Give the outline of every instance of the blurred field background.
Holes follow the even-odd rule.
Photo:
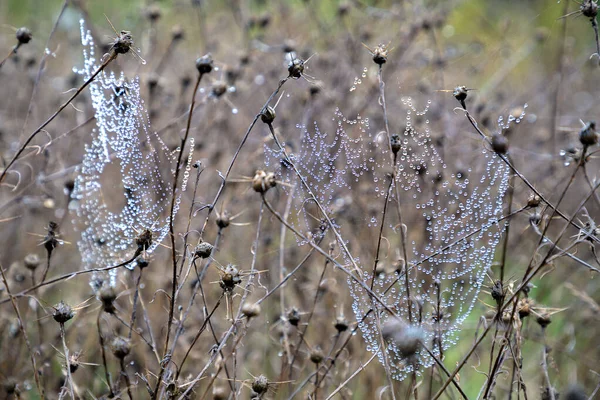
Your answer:
[[[400,110],[402,96],[431,100],[432,136],[444,138],[459,156],[447,162],[454,172],[465,167],[464,162],[484,146],[458,108],[459,104],[447,90],[462,84],[477,90],[469,92],[468,106],[476,120],[489,132],[497,131],[497,116],[513,114],[527,103],[527,117],[507,135],[513,162],[537,189],[554,202],[571,175],[573,166],[566,167],[559,152],[577,145],[581,122],[596,120],[600,86],[598,58],[590,58],[596,47],[590,19],[580,16],[560,17],[579,8],[575,1],[314,1],[114,1],[70,0],[48,48],[49,52],[28,117],[29,102],[48,37],[64,1],[4,0],[0,1],[0,54],[3,58],[15,43],[15,27],[28,26],[34,38],[0,69],[0,153],[6,166],[26,136],[68,97],[67,91],[83,83],[71,68],[82,65],[79,19],[85,18],[96,39],[106,45],[115,35],[105,17],[117,28],[131,31],[146,65],[131,55],[120,56],[108,69],[130,76],[138,74],[152,126],[171,149],[179,145],[195,77],[195,59],[210,51],[219,69],[202,81],[199,97],[205,102],[194,116],[191,133],[195,140],[194,160],[201,160],[205,168],[198,182],[198,199],[209,202],[221,183],[217,171],[224,171],[251,120],[287,72],[284,49],[292,49],[307,62],[306,73],[313,78],[289,82],[277,110],[276,129],[293,144],[298,140],[296,124],[319,125],[332,131],[334,110],[360,110],[382,129],[376,68],[363,44],[373,47],[383,42],[393,48],[385,67],[388,110]],[[237,364],[225,363],[236,375],[239,398],[250,398],[251,377],[263,374],[276,383],[264,398],[324,398],[371,357],[358,332],[316,395],[310,385],[295,393],[298,384],[315,369],[309,358],[314,347],[331,348],[336,318],[343,315],[351,326],[355,323],[344,275],[331,268],[321,277],[325,260],[314,255],[284,289],[263,303],[261,314],[249,321],[246,334],[236,351]],[[87,89],[34,141],[39,146],[66,133],[46,149],[18,163],[19,183],[13,175],[0,192],[0,259],[14,294],[31,286],[31,273],[22,262],[28,254],[37,254],[44,265],[46,254],[41,242],[50,221],[60,222],[60,238],[66,242],[53,252],[49,277],[80,270],[77,235],[68,212],[68,189],[74,179],[94,122],[85,123],[93,112]],[[558,394],[576,385],[591,399],[600,381],[600,289],[596,273],[567,258],[561,258],[534,279],[529,296],[539,306],[566,310],[554,314],[544,339],[535,318],[522,319],[522,375],[528,399],[548,399],[541,365],[544,340],[550,346],[548,373]],[[84,304],[67,328],[68,348],[83,350],[83,361],[102,365],[95,320],[101,306],[84,275],[38,290],[35,296],[18,299],[49,398],[57,398],[64,379],[60,335],[50,307],[62,300],[74,306]],[[139,330],[153,329],[159,346],[155,353],[135,334],[128,367],[135,398],[148,398],[145,384],[134,373],[146,374],[154,387],[167,319],[171,281],[170,251],[162,247],[153,257],[141,290],[147,321]],[[231,183],[215,210],[228,210],[241,225],[218,230],[213,214],[204,240],[213,241],[223,233],[217,260],[222,266],[231,262],[248,271],[260,201],[246,183]],[[37,398],[29,357],[9,301],[0,305],[0,398]],[[529,209],[512,221],[505,278],[507,288],[521,279],[539,238],[531,229]],[[291,379],[282,367],[283,336],[298,334],[292,329],[283,334],[279,317],[293,307],[307,316],[317,295],[318,301],[299,351],[298,368]],[[181,394],[187,382],[201,370],[219,336],[231,326],[223,304],[214,315],[212,329],[201,337],[174,386]],[[265,213],[258,264],[263,284],[273,288],[279,280],[280,222]],[[494,300],[484,287],[460,335],[460,342],[445,354],[444,363],[451,372],[470,348]],[[338,394],[338,398],[390,398],[383,366],[374,360]],[[458,381],[470,400],[480,396],[490,362],[491,334],[462,369]],[[263,167],[262,146],[269,136],[266,126],[257,125],[232,174],[241,181]],[[73,374],[80,398],[99,398],[108,394],[102,366],[88,365]],[[216,379],[201,380],[191,398],[229,398],[232,379],[215,367]],[[373,256],[374,235],[361,216],[340,216],[352,223],[352,242],[366,260]],[[125,271],[119,275],[117,304],[128,322],[137,274]],[[569,217],[590,188],[580,174],[560,207]],[[204,320],[203,306],[198,299],[180,340],[186,349]],[[518,398],[515,384],[509,396],[512,362],[508,362],[494,390],[496,399]],[[211,269],[203,285],[209,310],[221,294],[218,271]],[[287,233],[286,262],[293,268],[306,254]],[[349,95],[349,88],[366,66],[370,70],[362,85],[370,88],[362,98]],[[531,192],[522,182],[516,181],[514,209],[525,205]],[[179,231],[185,229],[190,204],[189,189],[177,219]],[[105,331],[117,335],[128,330],[116,320],[106,317]],[[580,244],[575,255],[598,267],[588,245]],[[404,399],[411,387],[408,379],[394,384],[398,399]],[[591,199],[585,206],[591,220],[598,220],[600,207]],[[287,197],[280,189],[271,201],[283,213]],[[193,287],[192,279],[177,303],[186,308]],[[586,168],[592,180],[598,176],[598,165],[593,156]],[[119,376],[119,363],[111,354],[109,364],[115,382]],[[236,88],[220,96],[209,96],[221,84]],[[171,45],[175,25],[183,30],[183,39]],[[369,199],[353,192],[354,200],[368,210]],[[205,213],[192,220],[192,229],[201,229]],[[460,398],[451,387],[441,398]],[[38,339],[38,319],[44,327],[44,341]],[[418,391],[427,399],[427,378]],[[558,221],[549,233],[556,236],[563,221]],[[0,286],[0,301],[8,298],[4,286]],[[252,292],[249,302],[263,295]],[[491,273],[486,286],[498,278]],[[436,378],[433,393],[442,385]],[[162,71],[155,72],[163,57]]]

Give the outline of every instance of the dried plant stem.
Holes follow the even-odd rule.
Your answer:
[[[66,344],[66,337],[64,324],[60,322],[60,334],[63,346],[63,350],[65,358],[65,364],[67,377],[66,378],[65,387],[68,381],[68,386],[70,393],[72,399],[75,399],[73,381],[70,368],[69,357],[69,352],[68,348]]]
[[[72,96],[65,102],[41,125],[33,132],[29,136],[23,144],[22,144],[17,152],[3,170],[0,176],[0,183],[3,181],[7,173],[15,162],[27,147],[32,140],[51,122],[92,82],[96,77],[99,74],[117,57],[117,52],[111,54],[84,84],[80,86]]]
[[[549,348],[546,342],[546,331],[544,327],[542,327],[542,337],[543,341],[542,358],[542,363],[541,363],[546,385],[548,392],[549,396],[549,400],[556,400],[556,397],[554,393],[554,390],[551,384],[548,371],[548,359],[547,361],[548,356]]]
[[[19,322],[19,328],[22,334],[26,344],[30,357],[30,362],[31,360],[35,380],[38,391],[42,400],[45,399],[45,395],[38,371],[37,365],[32,347],[22,318],[16,301],[10,289],[3,267],[0,263],[0,272],[5,287],[14,311],[16,315]]]
[[[125,383],[128,396],[131,400],[133,400],[133,398],[131,390],[131,383],[128,375],[126,369],[125,360],[124,362],[124,357],[122,357],[118,360],[120,360],[121,376],[122,376]]]
[[[101,328],[100,322],[103,312],[101,309],[97,318],[97,327],[102,358],[105,373],[106,381],[107,385],[109,389],[110,398],[116,397],[113,391],[112,381],[110,373],[108,367],[105,350],[104,339]]]
[[[360,366],[355,372],[354,372],[342,383],[331,393],[329,395],[326,399],[326,400],[330,400],[331,399],[339,392],[353,379],[361,372],[374,360],[377,355],[378,354],[373,354],[368,361],[363,364],[362,362]]]
[[[143,269],[139,267],[139,274],[138,278],[136,282],[136,287],[133,300],[132,308],[132,312],[130,321],[129,328],[128,338],[131,339],[134,328],[136,317],[137,303],[139,295],[140,285],[142,277]]]

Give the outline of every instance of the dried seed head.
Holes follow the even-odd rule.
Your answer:
[[[2,385],[3,388],[6,394],[11,395],[19,393],[18,382],[15,378],[11,377],[6,379]],[[19,398],[18,396],[15,398]]]
[[[373,62],[378,65],[381,66],[387,62],[388,55],[389,51],[388,46],[384,44],[380,44],[377,46],[372,50],[370,50],[372,57]]]
[[[128,53],[134,44],[133,36],[130,31],[122,30],[118,36],[111,44],[109,52],[114,56],[120,54],[124,54]]]
[[[541,202],[541,198],[537,195],[535,194],[531,194],[528,199],[527,206],[531,208],[534,208],[539,206]]]
[[[321,91],[321,86],[315,83],[314,83],[310,85],[309,91],[310,95],[314,97],[314,96],[318,95]]]
[[[579,139],[582,145],[587,146],[592,146],[598,143],[598,134],[595,130],[595,121],[591,121],[579,132]]]
[[[201,57],[196,60],[196,67],[199,73],[202,74],[210,73],[213,69],[213,65],[214,63],[211,55],[210,53]]]
[[[398,318],[392,317],[385,322],[382,328],[382,335],[384,340],[395,345],[403,358],[411,358],[418,352],[421,346],[424,336],[423,330],[419,327],[408,325]]]
[[[346,319],[342,316],[338,316],[334,324],[335,329],[339,332],[337,333],[341,333],[347,330],[348,328],[348,323]]]
[[[297,327],[300,321],[300,314],[297,308],[296,307],[292,307],[287,313],[286,318],[289,323],[293,326]]]
[[[397,134],[395,133],[391,135],[390,140],[391,149],[394,155],[395,155],[400,151],[401,147],[401,143],[400,136]]]
[[[171,36],[173,41],[178,41],[184,39],[185,35],[185,31],[183,29],[181,25],[174,25],[171,30]]]
[[[223,290],[227,292],[233,291],[236,286],[241,283],[241,279],[239,271],[234,264],[229,264],[226,268],[221,278],[220,285]]]
[[[224,210],[222,213],[217,216],[216,223],[219,228],[223,229],[229,226],[231,221],[231,218],[228,211]]]
[[[542,328],[546,328],[551,322],[551,318],[550,314],[546,313],[541,313],[536,317],[536,321]]]
[[[504,296],[503,285],[501,281],[500,280],[496,280],[493,285],[491,291],[491,295],[493,299],[498,303],[496,304],[500,304],[503,302]]]
[[[228,398],[227,392],[224,386],[214,386],[213,389],[212,395],[213,400],[224,400]]]
[[[297,79],[301,78],[304,71],[305,62],[303,59],[297,58],[293,58],[295,59],[291,60],[288,66],[289,77],[293,77],[291,78]]]
[[[155,22],[162,16],[162,12],[159,6],[155,4],[151,4],[153,5],[148,6],[145,12],[146,17],[150,20],[150,21]]]
[[[265,193],[271,188],[275,187],[276,183],[275,174],[271,172],[266,172],[262,170],[257,170],[255,175],[252,181],[252,186],[254,191],[258,193]]]
[[[517,310],[519,314],[519,317],[522,319],[530,315],[532,310],[531,310],[534,305],[534,303],[532,299],[526,297],[527,298],[520,299],[517,305]]]
[[[29,29],[25,27],[20,27],[16,32],[16,37],[20,45],[21,44],[25,44],[29,43],[32,39],[32,33]]]
[[[580,5],[580,9],[583,15],[591,19],[597,18],[596,17],[598,13],[598,4],[592,0],[584,0],[584,2]]]
[[[28,254],[24,259],[24,264],[26,268],[33,271],[34,270],[40,265],[41,261],[38,255],[33,253],[32,254]]]
[[[242,314],[248,318],[249,319],[253,318],[261,314],[261,308],[259,304],[257,303],[245,303],[242,308]]]
[[[213,249],[213,245],[207,242],[203,241],[196,246],[194,256],[205,259],[211,256]]]
[[[317,345],[311,352],[310,355],[310,359],[313,363],[318,364],[319,364],[323,361],[324,357],[324,355],[321,346]]]
[[[453,96],[461,103],[465,101],[467,97],[467,94],[468,90],[466,86],[458,86],[454,89],[453,94]]]
[[[252,391],[260,395],[265,393],[268,389],[269,384],[268,379],[262,374],[257,377],[254,378],[251,385]]]
[[[69,358],[68,362],[69,368],[71,373],[75,373],[78,369],[81,364],[80,360],[82,352],[80,351],[76,351],[70,354],[69,353]]]
[[[491,144],[494,151],[499,154],[505,154],[508,150],[508,139],[504,136],[503,135],[498,133],[494,133],[492,136]]]
[[[583,388],[578,385],[574,384],[576,385],[572,385],[563,393],[561,393],[561,400],[562,400],[564,395],[564,400],[587,400],[588,398],[587,394],[586,393],[583,389]]]
[[[54,306],[54,310],[53,315],[54,320],[60,324],[64,324],[68,321],[73,318],[75,314],[71,306],[65,303],[61,300],[59,303]]]
[[[43,241],[44,246],[49,256],[52,252],[60,243],[58,239],[58,225],[56,222],[50,221],[47,228],[48,232]]]
[[[225,82],[221,81],[217,81],[213,83],[211,90],[211,95],[217,98],[218,98],[224,94],[227,90],[227,85]]]
[[[120,336],[116,336],[111,343],[111,348],[114,355],[119,359],[123,359],[129,354],[131,349],[131,345],[129,339]]]
[[[141,252],[145,251],[151,247],[153,236],[152,231],[148,230],[150,229],[145,229],[141,234],[136,237],[136,244],[138,248],[138,251]]]
[[[109,285],[104,284],[100,288],[97,293],[97,297],[102,303],[104,311],[112,315],[115,311],[114,301],[116,300],[117,296],[115,291],[113,287]]]
[[[272,124],[276,116],[275,110],[271,106],[267,106],[261,114],[261,119],[263,123],[268,124]]]
[[[136,260],[136,264],[140,269],[144,269],[148,267],[150,262],[147,258],[141,257]]]

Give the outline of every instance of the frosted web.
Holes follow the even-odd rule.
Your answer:
[[[95,111],[96,126],[91,135],[92,141],[85,148],[85,155],[76,180],[70,208],[75,216],[73,223],[82,231],[78,245],[84,268],[98,268],[116,265],[131,258],[137,249],[134,239],[146,230],[152,231],[152,243],[146,252],[151,254],[169,232],[170,188],[175,159],[166,146],[155,133],[150,131],[149,118],[140,94],[139,78],[127,79],[124,75],[102,71],[89,86],[92,104]],[[83,69],[73,69],[87,81],[100,66],[96,57],[92,36],[81,20],[81,33],[84,61]],[[105,281],[105,276],[94,276],[91,281],[93,286]],[[114,285],[116,270],[111,270],[109,283]],[[134,262],[127,267],[136,267]]]
[[[327,135],[315,124],[312,131],[300,125],[301,137],[300,145],[290,144],[288,153],[315,194],[335,220],[350,249],[364,248],[365,237],[374,246],[381,226],[384,202],[393,169],[396,177],[392,184],[384,228],[385,244],[377,274],[373,276],[374,251],[360,263],[362,278],[394,313],[405,326],[418,332],[424,345],[437,357],[457,342],[459,333],[475,303],[505,227],[499,220],[503,215],[503,200],[509,183],[509,168],[480,142],[460,146],[442,145],[432,136],[428,114],[431,101],[424,101],[422,106],[408,96],[400,99],[389,113],[391,134],[398,133],[401,144],[394,167],[383,122],[377,126],[368,118],[358,115],[349,118],[338,109],[334,113],[335,133]],[[379,304],[373,301],[362,287],[349,278],[347,282],[353,299],[353,309],[368,350],[377,355],[382,365],[387,357],[393,377],[401,380],[414,371],[418,373],[435,362],[423,347],[408,358],[402,346],[392,340],[382,340],[382,329],[394,318]],[[266,164],[276,170],[279,178],[290,185],[295,185],[294,202],[297,218],[289,218],[297,229],[319,235],[317,211],[276,148],[265,145]],[[395,194],[397,186],[407,235],[408,281],[411,300],[411,313],[409,317],[405,278],[406,264],[402,258],[400,231]],[[508,118],[507,123],[518,123],[521,118]],[[356,81],[350,92],[356,92],[360,83]],[[449,166],[444,159],[453,160]]]

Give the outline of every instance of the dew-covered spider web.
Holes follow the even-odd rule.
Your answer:
[[[82,231],[78,245],[84,268],[99,268],[113,266],[130,259],[136,252],[135,238],[147,230],[152,231],[152,242],[146,253],[152,253],[169,231],[169,215],[171,200],[170,184],[175,164],[173,156],[155,132],[151,132],[148,115],[140,95],[139,77],[128,80],[124,75],[102,71],[89,86],[91,100],[95,113],[96,126],[91,133],[92,140],[85,148],[85,155],[76,179],[71,208],[76,217],[73,223]],[[97,71],[101,63],[96,57],[92,36],[81,20],[81,32],[84,60],[83,69],[73,69],[87,80]],[[93,285],[101,284],[107,275],[97,275],[92,280]],[[110,283],[114,285],[116,269],[109,273]],[[127,265],[133,269],[135,263]]]
[[[394,378],[401,380],[414,371],[418,373],[435,362],[427,350],[438,356],[457,342],[459,331],[473,307],[491,265],[505,225],[499,221],[503,214],[503,200],[509,184],[509,167],[480,140],[463,140],[467,145],[451,145],[439,139],[445,132],[432,132],[429,111],[431,101],[402,97],[388,110],[391,134],[398,134],[401,146],[394,165],[381,110],[372,118],[355,114],[351,116],[335,110],[332,132],[325,132],[315,123],[313,127],[298,126],[300,143],[288,142],[286,152],[320,202],[330,214],[351,252],[361,253],[360,274],[362,279],[399,319],[395,319],[353,279],[346,280],[353,300],[352,306],[368,350],[377,355],[382,365],[387,360]],[[288,184],[284,190],[294,187],[294,212],[290,217],[290,223],[303,232],[311,232],[316,239],[325,231],[314,203],[276,147],[266,144],[265,149],[266,165],[278,173],[278,179]],[[395,320],[414,332],[418,332],[424,346],[408,357],[401,343],[383,338],[382,328]],[[396,189],[405,228],[408,269],[403,256]],[[384,239],[378,267],[374,275],[375,245],[383,222]],[[407,270],[411,305],[409,313],[405,274]],[[389,196],[386,217],[382,223],[384,204],[389,189]],[[521,116],[508,118],[508,124],[521,122]],[[358,82],[349,91],[357,93]],[[390,187],[391,171],[395,177]],[[450,117],[455,124],[459,116]]]

